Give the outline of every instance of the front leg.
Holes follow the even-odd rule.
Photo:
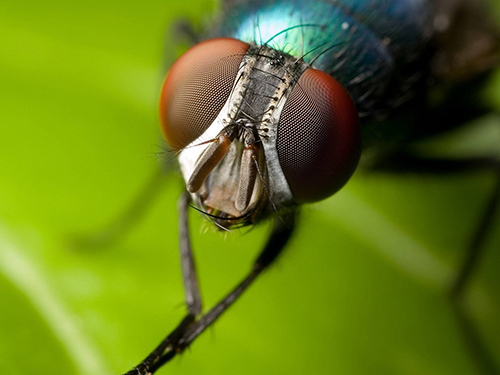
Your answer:
[[[255,261],[248,275],[207,313],[196,321],[196,316],[201,309],[201,303],[194,268],[194,263],[189,240],[187,220],[187,210],[189,203],[189,197],[186,192],[179,201],[180,217],[180,231],[181,243],[180,247],[188,313],[178,326],[163,340],[153,352],[137,366],[124,375],[151,375],[177,354],[183,352],[195,339],[218,319],[243,293],[257,278],[262,272],[273,263],[285,247],[292,235],[297,215],[293,212],[286,213],[274,219],[272,232],[264,248]]]
[[[184,192],[181,196],[178,202],[179,220],[179,243],[179,247],[185,294],[185,299],[189,314],[195,316],[199,315],[202,310],[202,305],[197,278],[193,254],[190,241],[188,219],[188,208],[191,201],[189,194],[190,193]]]
[[[189,234],[188,213],[188,208],[191,201],[189,194],[185,191],[178,200],[179,226],[179,248],[185,295],[185,299],[188,313],[179,324],[176,329],[169,334],[140,364],[125,375],[148,375],[154,373],[155,369],[160,367],[166,356],[173,357],[177,351],[175,345],[182,337],[188,328],[194,323],[196,318],[202,312],[202,304],[198,284]]]

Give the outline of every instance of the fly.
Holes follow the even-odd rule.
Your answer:
[[[477,77],[490,71],[499,61],[499,40],[495,30],[484,23],[474,23],[475,40],[471,43],[462,26],[483,14],[476,3],[447,0],[403,0],[269,1],[225,1],[225,16],[208,34],[210,38],[195,45],[176,61],[165,78],[160,98],[160,119],[165,140],[177,154],[187,190],[179,200],[180,227],[180,250],[186,301],[188,313],[175,330],[142,362],[127,374],[150,375],[187,347],[229,307],[279,255],[293,233],[297,208],[303,204],[322,200],[332,195],[345,185],[357,167],[362,149],[371,148],[377,151],[380,140],[391,139],[391,147],[383,149],[371,162],[373,168],[395,170],[399,168],[444,171],[467,168],[474,164],[473,159],[452,163],[420,158],[407,150],[412,141],[457,126],[467,118],[484,112],[459,108],[454,111],[469,115],[450,117],[444,123],[435,118],[436,113],[446,114],[446,100],[434,107],[427,102],[428,91],[443,87],[460,87],[465,71],[467,77]],[[202,306],[188,232],[187,211],[191,204],[222,231],[254,224],[272,219],[272,234],[246,277],[212,309],[202,315]],[[476,235],[478,239],[469,249],[470,265],[475,262],[481,243],[498,203],[500,192],[500,181]],[[409,126],[388,129],[386,135],[380,121],[412,110],[419,109],[407,118]],[[460,273],[452,293],[459,297],[470,272],[467,264]],[[482,167],[500,170],[497,159],[483,159]],[[476,352],[475,359],[484,369],[490,365]]]

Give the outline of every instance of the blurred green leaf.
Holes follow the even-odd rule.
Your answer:
[[[97,231],[122,211],[155,170],[162,145],[158,129],[156,103],[163,69],[160,64],[166,28],[179,18],[205,20],[214,6],[208,1],[192,0],[184,5],[165,1],[45,2],[4,2],[0,20],[0,93],[2,132],[0,139],[0,373],[5,374],[121,374],[136,364],[183,318],[183,295],[177,250],[176,199],[183,186],[179,179],[169,179],[157,202],[127,237],[110,247],[90,250],[75,249],[68,240]],[[299,229],[286,253],[210,331],[204,334],[184,355],[159,372],[183,374],[395,374],[476,374],[445,292],[463,256],[463,251],[493,187],[493,175],[481,172],[444,177],[418,177],[365,174],[361,170],[343,191],[327,201],[304,208]],[[247,233],[220,234],[193,212],[191,225],[205,307],[210,307],[242,277],[269,232],[265,224]],[[497,216],[494,232],[488,238],[486,255],[467,294],[467,308],[496,359],[500,364],[500,274],[500,228]],[[471,147],[496,147],[499,137],[498,119],[488,117],[477,121],[464,131],[441,141],[450,152],[466,152]],[[494,102],[500,101],[498,81],[488,93]],[[167,54],[177,48],[171,40],[166,42]]]

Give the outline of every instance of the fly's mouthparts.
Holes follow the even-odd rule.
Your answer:
[[[196,164],[191,176],[186,185],[188,192],[193,193],[197,192],[201,187],[203,183],[211,172],[224,157],[227,153],[236,135],[236,130],[232,127],[230,128],[226,128],[222,131],[219,134],[205,150]]]
[[[200,156],[186,185],[187,189],[190,193],[197,193],[201,190],[206,191],[203,195],[203,205],[209,213],[213,210],[219,212],[223,212],[231,217],[239,217],[252,206],[252,199],[256,186],[257,177],[259,170],[259,148],[256,144],[255,128],[236,126],[226,126],[217,136]],[[227,202],[221,207],[222,200]],[[213,200],[217,197],[218,204]],[[202,189],[205,183],[208,184]]]

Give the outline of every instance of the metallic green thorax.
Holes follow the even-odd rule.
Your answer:
[[[224,21],[214,30],[215,35],[229,36],[251,43],[264,44],[297,57],[303,57],[304,61],[329,74],[342,84],[354,99],[361,117],[372,114],[393,98],[400,98],[416,80],[419,67],[418,61],[432,34],[431,18],[428,2],[423,0],[380,0],[296,1],[279,0],[277,1],[255,1],[241,2],[224,15]]]

